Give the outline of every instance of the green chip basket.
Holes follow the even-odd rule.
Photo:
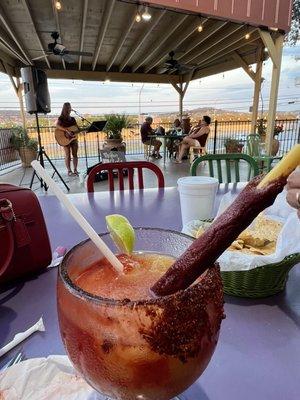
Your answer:
[[[284,290],[287,282],[289,272],[293,266],[300,262],[300,253],[296,253],[285,257],[281,262],[257,267],[251,270],[241,271],[231,271],[221,272],[225,294],[234,296],[250,298],[260,298],[270,296],[280,292]]]
[[[300,253],[295,253],[284,258],[281,262],[270,264],[268,264],[254,268],[250,270],[246,270],[230,271],[225,271],[221,272],[223,282],[224,292],[225,294],[239,297],[250,298],[261,298],[270,296],[278,293],[284,290],[287,282],[289,272],[296,264],[300,263]],[[214,220],[202,220],[202,222],[211,222]]]

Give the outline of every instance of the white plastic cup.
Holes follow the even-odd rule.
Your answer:
[[[212,177],[200,176],[190,176],[178,179],[177,183],[180,196],[180,200],[182,220],[183,225],[193,220],[203,220],[212,218],[213,214],[215,199],[219,183],[218,179]]]

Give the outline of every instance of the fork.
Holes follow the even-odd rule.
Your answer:
[[[22,351],[21,351],[18,353],[13,357],[2,367],[0,371],[2,372],[4,371],[11,366],[16,364],[20,362],[24,359],[24,355]]]

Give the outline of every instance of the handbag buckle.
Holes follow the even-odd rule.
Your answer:
[[[3,198],[1,199],[0,200],[0,218],[1,216],[3,220],[8,221],[12,221],[12,220],[16,221],[16,218],[11,201],[7,199]]]

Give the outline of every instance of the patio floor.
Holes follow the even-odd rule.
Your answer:
[[[164,167],[162,159],[153,161],[161,168],[165,178],[165,186],[168,187],[176,186],[178,178],[189,175],[189,171],[190,165],[188,159],[181,164],[177,164],[167,159],[166,165]],[[55,166],[60,173],[67,184],[70,188],[70,193],[78,193],[86,191],[85,174],[86,172],[85,159],[79,159],[79,165],[80,177],[71,177],[67,176],[63,160],[54,161]],[[25,187],[29,187],[32,174],[32,168],[27,168],[17,167],[9,171],[0,171],[0,183],[9,183]],[[145,171],[144,176],[144,184],[145,188],[152,188],[157,186],[157,180],[155,175],[150,171]],[[108,190],[108,184],[107,180],[102,182],[95,183],[95,191],[104,191]],[[41,189],[39,181],[35,177],[33,188],[36,194],[47,194],[43,189]],[[207,165],[198,170],[198,174],[201,175],[208,176],[208,170]],[[127,160],[140,160],[144,158],[141,156],[135,156],[127,157]],[[51,175],[53,172],[52,168],[49,163],[45,163],[45,167]],[[54,178],[65,192],[65,188],[57,176],[56,174]],[[96,159],[89,159],[89,167],[97,163]],[[243,176],[243,169],[245,173],[244,175],[246,178],[246,166],[242,164],[242,171],[241,176]],[[126,178],[125,180],[125,188],[126,186]]]

